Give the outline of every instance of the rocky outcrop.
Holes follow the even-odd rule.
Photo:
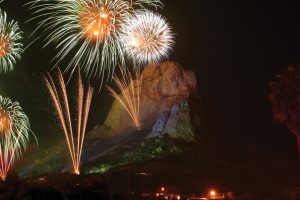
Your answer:
[[[170,127],[173,136],[180,133],[174,130],[180,121],[186,119],[189,124],[191,119],[183,114],[182,115],[183,110],[178,109],[177,114],[171,113],[171,108],[175,105],[179,106],[188,99],[190,93],[195,89],[196,83],[196,78],[194,72],[190,70],[186,70],[181,66],[175,62],[168,61],[158,65],[152,65],[145,67],[142,73],[143,81],[142,88],[140,112],[140,117],[142,124],[156,124],[155,122],[159,123],[158,118],[165,113],[168,118],[163,120],[167,122],[162,126],[167,126],[167,129],[161,130],[160,133],[167,133]],[[127,113],[118,101],[115,101],[107,118],[105,121],[104,125],[112,130],[112,134],[117,134],[133,125],[132,121]],[[154,135],[156,134],[152,131]]]
[[[181,106],[175,106],[179,109],[172,109],[171,112],[169,119],[166,125],[162,134],[167,134],[172,138],[180,139],[184,140],[188,142],[195,142],[195,132],[194,128],[192,124],[192,119],[191,117],[189,105],[185,102],[180,105]]]

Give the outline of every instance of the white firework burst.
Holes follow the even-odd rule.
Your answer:
[[[11,71],[13,70],[17,60],[21,58],[21,55],[20,55],[23,51],[23,44],[19,41],[22,40],[22,32],[21,32],[17,22],[13,20],[9,21],[8,22],[7,15],[4,11],[0,10],[0,74],[2,73],[6,73],[7,71]]]
[[[81,66],[84,72],[89,78],[99,76],[103,81],[104,72],[107,72],[108,77],[111,77],[115,66],[119,64],[124,64],[124,55],[122,47],[117,34],[121,25],[127,16],[133,13],[136,8],[145,8],[145,6],[162,6],[160,0],[34,0],[30,3],[30,8],[34,11],[32,19],[39,19],[37,30],[43,28],[46,35],[46,44],[54,43],[59,51],[54,59],[58,63],[64,59],[68,59],[68,65],[65,70],[75,71],[73,66]]]
[[[167,58],[174,45],[174,36],[171,29],[169,25],[163,17],[153,12],[145,10],[138,10],[134,14],[127,17],[125,23],[122,24],[121,29],[119,36],[125,49],[126,54],[135,64],[140,65],[150,64],[155,63],[159,63],[162,59]]]

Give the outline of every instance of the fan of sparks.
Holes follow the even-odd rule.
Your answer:
[[[13,70],[17,60],[21,58],[20,54],[23,52],[23,44],[19,42],[22,40],[22,33],[20,30],[17,22],[13,20],[9,21],[7,18],[7,14],[3,11],[0,10],[0,74],[2,73],[6,73],[7,71],[11,71]]]
[[[0,96],[0,152],[0,176],[3,181],[6,177],[9,170],[17,158],[18,159],[22,154],[22,153],[26,148],[28,144],[29,138],[30,128],[29,119],[23,111],[18,102],[12,102],[9,98],[5,98]]]
[[[99,77],[102,81],[106,72],[108,77],[112,76],[115,66],[119,64],[125,64],[123,48],[118,36],[119,29],[126,19],[138,8],[144,9],[147,6],[162,7],[160,0],[34,0],[29,3],[30,7],[34,12],[34,17],[31,19],[38,19],[38,29],[43,28],[46,38],[45,46],[53,42],[56,46],[58,52],[54,59],[59,62],[66,58],[69,64],[67,65],[66,70],[74,71],[73,66],[81,66],[88,78],[95,77]]]
[[[76,174],[80,174],[80,163],[85,135],[87,122],[93,91],[93,89],[89,85],[85,87],[84,86],[81,79],[80,70],[78,70],[77,77],[76,102],[75,110],[76,110],[75,116],[74,116],[77,122],[73,128],[71,117],[70,104],[65,83],[63,76],[61,72],[58,67],[57,77],[54,80],[49,73],[45,77],[46,86],[52,99],[53,103],[55,109],[61,126],[63,130],[70,155],[73,167],[73,172]]]
[[[153,12],[145,10],[139,10],[132,15],[128,16],[125,21],[122,25],[120,29],[120,38],[125,48],[125,53],[136,65],[157,64],[163,59],[168,57],[169,53],[172,49],[174,42],[174,37],[171,29],[169,25],[164,18],[157,14]]]
[[[109,91],[114,98],[120,103],[127,112],[135,126],[138,130],[141,130],[141,126],[142,126],[140,118],[140,111],[141,95],[142,85],[143,79],[139,68],[138,66],[135,70],[135,81],[133,74],[127,69],[123,69],[122,67],[120,68],[121,74],[121,78],[115,75],[114,74],[113,79],[117,87],[120,91],[120,93],[119,93],[111,87],[107,86],[108,91]]]

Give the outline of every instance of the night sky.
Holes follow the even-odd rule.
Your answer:
[[[164,0],[165,8],[158,11],[167,18],[176,34],[176,45],[170,59],[178,62],[187,68],[195,70],[198,80],[199,91],[204,103],[213,114],[213,123],[220,128],[222,134],[232,142],[239,145],[254,148],[260,158],[275,160],[297,160],[296,140],[286,127],[273,122],[270,105],[267,98],[269,91],[268,85],[275,75],[290,65],[300,65],[300,30],[299,15],[300,5],[295,1],[255,1],[244,1],[220,0],[216,1],[204,0]],[[0,77],[1,81],[0,91],[15,100],[19,100],[21,105],[28,114],[34,131],[43,144],[51,134],[42,132],[47,120],[42,119],[47,111],[35,107],[43,103],[48,107],[46,97],[38,100],[34,94],[46,95],[40,81],[30,79],[32,74],[39,74],[52,67],[50,62],[55,52],[52,46],[42,49],[42,40],[32,44],[23,55],[22,59],[16,64],[16,70]],[[30,11],[23,4],[28,1],[6,0],[0,7],[8,13],[9,18],[18,20],[21,28],[24,32],[24,43],[29,44],[35,37],[28,37],[35,27],[35,22],[26,22],[30,16]],[[89,124],[90,130],[95,124],[99,124],[104,120],[112,102],[112,98],[104,91],[94,98]],[[35,91],[26,91],[25,86]]]

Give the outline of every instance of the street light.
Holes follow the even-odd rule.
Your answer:
[[[217,192],[216,191],[212,189],[212,190],[209,191],[209,196],[213,198],[217,196]]]

